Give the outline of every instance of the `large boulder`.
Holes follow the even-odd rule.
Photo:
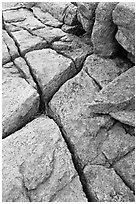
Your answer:
[[[116,38],[118,42],[122,45],[125,50],[126,50],[134,56],[135,56],[135,3],[133,2],[119,2],[113,12],[113,21],[118,27],[118,31],[116,35]]]
[[[115,38],[115,36],[117,29],[116,25],[113,22],[112,17],[112,13],[118,3],[116,2],[100,2],[98,5],[96,10],[95,21],[93,28],[91,40],[93,42],[94,50],[95,53],[101,56],[108,57],[112,56],[116,54],[119,48],[118,43]]]
[[[42,116],[29,123],[24,127],[20,130],[11,135],[3,140],[3,167],[2,171],[3,175],[3,202],[49,202],[54,201],[63,202],[61,201],[68,202],[72,201],[81,202],[87,202],[87,200],[84,193],[80,182],[79,177],[75,169],[72,161],[70,152],[69,152],[58,127],[53,120],[49,119],[44,116]]]
[[[51,49],[43,49],[41,50],[33,51],[26,54],[25,57],[31,68],[31,70],[37,81],[42,91],[42,92],[45,102],[49,101],[54,94],[60,87],[63,83],[64,83],[70,78],[75,75],[76,71],[74,64],[71,60],[59,54],[55,51]]]
[[[89,162],[93,161],[97,156],[102,145],[103,141],[105,141],[107,137],[107,130],[113,125],[113,121],[110,116],[106,115],[101,116],[91,114],[91,112],[87,105],[87,103],[92,101],[99,90],[97,86],[96,86],[91,78],[82,70],[79,74],[72,79],[68,80],[59,90],[53,97],[49,104],[50,107],[54,115],[53,116],[57,121],[59,125],[63,128],[66,139],[71,146],[73,150],[77,163],[82,167]]]

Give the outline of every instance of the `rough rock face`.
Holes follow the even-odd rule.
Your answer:
[[[78,19],[81,23],[84,29],[87,33],[88,34],[90,35],[92,31],[93,26],[95,18],[95,11],[98,4],[97,2],[78,2],[77,4],[78,8],[78,12],[77,15]]]
[[[49,49],[42,49],[42,50],[30,52],[25,55],[26,58],[28,62],[31,67],[33,73],[38,82],[43,94],[45,101],[49,101],[53,95],[65,81],[73,76],[76,72],[73,62],[69,59],[64,57],[64,56],[57,54],[56,51]]]
[[[133,2],[62,2],[2,2],[2,92],[2,109],[3,119],[2,123],[3,145],[2,192],[3,202],[135,202],[135,196],[135,43],[135,7]]]
[[[21,127],[25,124],[37,114],[39,106],[39,96],[37,92],[25,79],[23,72],[17,69],[15,65],[11,63],[9,63],[9,65],[3,67],[3,75],[2,90],[3,104],[2,102],[3,117],[2,128],[3,128],[2,132],[3,136],[4,137],[15,131]]]
[[[62,201],[61,196],[64,201],[68,201],[85,202],[87,201],[83,192],[76,170],[75,170],[72,162],[70,153],[69,153],[59,130],[59,129],[53,120],[41,116],[30,123],[20,130],[10,136],[3,141],[3,201],[18,202],[24,202],[28,201],[35,202],[41,202]],[[65,191],[68,187],[70,195],[66,195]]]
[[[117,40],[124,48],[125,49],[134,56],[135,56],[135,3],[133,2],[119,2],[113,12],[113,21],[118,27],[118,31],[116,35],[116,38]]]
[[[115,38],[116,30],[116,25],[113,23],[112,18],[112,12],[117,4],[117,2],[111,3],[113,2],[102,2],[100,3],[99,3],[96,10],[95,21],[92,34],[92,40],[94,48],[94,52],[101,56],[109,57],[115,54],[118,50],[118,44]]]

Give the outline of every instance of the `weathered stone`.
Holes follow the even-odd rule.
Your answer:
[[[56,117],[59,121],[64,130],[66,139],[68,140],[70,144],[73,148],[74,154],[77,159],[77,161],[82,167],[89,162],[91,162],[97,156],[103,142],[107,136],[107,129],[113,125],[113,121],[108,115],[100,116],[92,115],[86,103],[93,100],[98,91],[98,88],[94,86],[93,80],[84,72],[82,70],[78,75],[66,82],[53,97],[49,104],[49,105]],[[101,126],[103,128],[101,131]]]
[[[3,12],[4,21],[7,23],[10,23],[18,27],[24,28],[28,30],[32,30],[37,29],[44,27],[44,23],[43,25],[39,20],[35,18],[32,12],[26,9],[22,8],[23,9],[11,10],[10,10]]]
[[[95,21],[93,28],[92,37],[91,39],[93,43],[94,48],[94,52],[99,55],[102,56],[108,57],[112,56],[116,54],[119,48],[118,42],[116,41],[115,36],[117,29],[116,25],[113,23],[112,18],[112,12],[117,4],[119,3],[117,2],[100,2],[98,5],[96,10]]]
[[[79,21],[80,21],[85,31],[89,34],[91,34],[93,25],[95,20],[95,11],[98,4],[97,2],[77,2],[78,8],[77,16]]]
[[[19,57],[20,58],[16,58],[14,61],[16,68],[17,69],[19,69],[19,71],[24,73],[24,77],[27,82],[32,86],[35,88],[36,88],[36,85],[30,73],[29,67],[28,66],[23,58]]]
[[[116,35],[116,38],[119,43],[130,53],[132,53],[132,55],[135,55],[135,3],[133,2],[119,2],[113,12],[113,19],[114,23],[118,26],[118,31]]]
[[[2,114],[3,120],[2,125],[3,131],[2,129],[3,137],[5,137],[11,133],[12,133],[20,128],[33,118],[37,114],[39,106],[39,96],[37,92],[32,86],[28,84],[23,75],[22,72],[20,74],[18,68],[17,70],[15,66],[11,66],[14,64],[10,63],[12,65],[6,68],[3,68],[3,75],[2,92],[3,90],[2,97],[3,102],[2,104],[3,116]]]
[[[2,2],[2,10],[4,11],[5,10],[16,9],[24,7],[24,4],[21,2]]]
[[[77,24],[77,20],[76,15],[77,7],[72,4],[69,2],[37,2],[36,5],[41,8],[42,11],[47,12],[48,12],[57,19],[62,22],[66,24],[71,25]]]
[[[63,83],[73,76],[76,72],[75,67],[72,61],[69,59],[63,56],[56,53],[57,52],[51,49],[42,49],[42,50],[30,52],[25,55],[26,58],[31,67],[32,71],[36,78],[38,83],[41,88],[45,101],[46,101],[50,100],[53,95],[60,87]]]
[[[6,59],[8,58],[9,59],[8,55],[11,56],[9,57],[13,59],[14,59],[19,56],[19,54],[16,46],[14,41],[13,40],[5,30],[3,30],[2,33],[3,40],[5,44],[5,45],[3,43],[3,46],[5,51],[4,52],[6,55],[7,56]],[[9,60],[5,60],[3,61],[8,62]],[[6,50],[5,46],[6,45],[7,49],[7,50]],[[8,53],[7,55],[7,51],[8,51]]]
[[[124,123],[131,126],[135,127],[135,110],[130,110],[128,111],[127,109],[123,111],[114,112],[109,114],[115,119],[118,120],[122,123]]]
[[[24,30],[22,30],[20,31],[12,32],[12,34],[14,38],[18,44],[19,47],[21,52],[23,55],[28,52],[30,51],[39,49],[44,48],[47,46],[47,42],[41,38],[37,36],[31,35],[28,31]]]
[[[103,144],[101,150],[105,155],[107,159],[108,159],[110,163],[113,163],[121,158],[129,152],[134,149],[135,145],[135,138],[127,133],[126,133],[124,129],[120,123],[116,123],[108,132],[108,138],[106,140]]]
[[[132,190],[135,191],[135,151],[133,151],[130,153],[125,157],[124,157],[116,163],[113,167],[117,172],[125,181]]]
[[[11,59],[11,57],[8,50],[7,46],[2,38],[2,64],[4,64],[10,61]]]
[[[95,113],[105,113],[116,112],[125,110],[126,107],[130,105],[134,106],[135,102],[135,67],[133,67],[131,68],[117,77],[111,82],[101,90],[94,100],[90,105],[91,110]]]
[[[41,116],[25,126],[25,127],[3,140],[3,202],[14,202],[12,201],[21,202],[25,201],[34,202],[49,202],[55,198],[55,200],[61,200],[61,194],[64,200],[73,200],[87,202],[85,195],[82,190],[82,187],[78,176],[71,159],[71,154],[70,154],[58,128],[54,121],[48,118]],[[73,198],[67,196],[65,190],[68,187],[70,195],[73,195]],[[77,189],[75,184],[77,183]]]
[[[84,174],[87,182],[88,190],[90,193],[92,197],[94,197],[97,202],[134,202],[135,200],[133,193],[123,182],[122,180],[116,173],[112,168],[107,168],[100,165],[88,165],[90,166],[86,166],[84,170]]]
[[[67,36],[61,38],[60,41],[54,42],[53,41],[53,45],[52,43],[53,48],[61,53],[66,55],[74,60],[76,65],[77,70],[80,70],[81,68],[81,66],[85,58],[88,54],[92,54],[93,50],[92,46],[86,44],[81,40],[77,37],[73,35],[69,34],[65,35]]]
[[[83,29],[81,25],[76,25],[72,26],[64,24],[63,25],[61,28],[64,32],[72,34],[78,36],[82,33],[83,33]]]
[[[41,22],[48,26],[57,27],[57,28],[62,26],[63,23],[62,23],[55,18],[50,14],[48,12],[44,12],[39,8],[35,6],[35,7],[30,8],[32,9],[35,16],[39,19],[41,20],[39,21],[43,21]]]
[[[32,31],[33,34],[38,36],[44,39],[49,43],[51,43],[58,40],[62,37],[66,35],[66,33],[61,30],[62,29],[56,28],[46,26],[43,28]]]
[[[109,59],[105,59],[101,58],[94,54],[86,58],[86,60],[84,63],[83,69],[85,69],[91,77],[95,79],[98,84],[102,87],[106,86],[108,83],[112,81],[123,72],[129,69],[132,65],[130,62],[123,60],[119,58],[115,59],[116,60]]]

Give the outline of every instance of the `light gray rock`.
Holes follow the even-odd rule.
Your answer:
[[[93,42],[94,50],[95,53],[101,56],[108,57],[112,56],[116,54],[119,48],[118,42],[116,41],[115,36],[117,28],[116,27],[112,20],[112,12],[115,8],[115,6],[119,3],[117,2],[100,2],[98,5],[96,10],[95,21],[93,28],[91,40]]]
[[[2,63],[3,65],[7,63],[11,60],[11,57],[8,50],[7,46],[2,38]]]
[[[72,163],[71,154],[70,154],[58,128],[54,121],[44,116],[41,116],[25,126],[20,130],[3,140],[3,195],[3,202],[49,202],[55,199],[61,201],[65,200],[69,201],[74,200],[76,201],[87,202],[84,192],[82,191],[82,187],[77,173]],[[66,195],[66,191],[67,187],[69,190],[69,194],[73,196]],[[76,188],[75,183],[77,186]]]
[[[35,6],[30,9],[32,9],[35,16],[39,19],[41,20],[39,21],[42,21],[45,25],[55,27],[61,27],[63,23],[59,21],[55,18],[49,13],[48,12],[44,12],[39,8]]]
[[[98,4],[98,2],[77,2],[78,9],[77,16],[78,19],[81,23],[85,31],[90,35],[91,35],[92,29],[94,24],[95,16],[95,11]]]
[[[19,56],[19,54],[16,46],[14,41],[13,40],[5,30],[2,30],[2,37],[4,42],[3,45],[3,50],[4,48],[3,53],[3,59],[4,57],[3,61],[4,63],[9,61],[9,57],[11,61],[11,58],[14,59]]]
[[[77,24],[77,17],[76,15],[77,9],[78,8],[69,2],[37,2],[36,5],[37,6],[40,8],[41,8],[41,10],[45,12],[49,12],[53,17],[64,23],[68,25],[72,25]]]
[[[5,10],[16,9],[24,7],[24,4],[21,2],[2,2],[2,10],[4,11]]]
[[[112,81],[123,72],[129,69],[132,65],[130,62],[123,60],[119,58],[111,59],[106,59],[96,56],[98,55],[93,54],[86,58],[86,60],[84,63],[83,69],[94,79],[95,79],[98,84],[103,88],[105,86],[110,82]]]
[[[117,172],[125,181],[132,190],[135,191],[135,151],[132,151],[132,152],[127,155],[127,156],[122,158],[122,159],[117,162],[116,163],[114,166],[114,168]]]
[[[13,63],[9,63],[9,65],[6,64],[4,68],[3,69],[3,73],[2,80],[3,78],[2,87],[2,101],[3,99],[2,108],[3,111],[2,116],[2,131],[3,137],[5,137],[11,133],[12,133],[20,128],[32,119],[33,119],[38,112],[39,106],[39,96],[36,90],[30,85],[28,83],[25,79],[25,74],[20,70],[13,66]]]
[[[59,90],[53,97],[49,104],[50,107],[54,114],[54,118],[58,118],[58,121],[64,130],[66,139],[68,140],[73,149],[74,154],[77,159],[78,164],[82,167],[89,162],[93,161],[97,156],[102,145],[107,136],[107,129],[111,127],[114,121],[110,117],[106,115],[102,116],[92,115],[89,108],[88,109],[87,103],[93,100],[98,91],[98,87],[95,86],[93,81],[83,70],[79,74],[72,79],[68,80]]]
[[[62,37],[66,36],[66,33],[61,30],[62,29],[56,28],[46,26],[43,28],[32,31],[32,35],[33,34],[42,38],[49,43],[51,43],[58,40]]]
[[[106,113],[122,111],[129,105],[134,106],[135,102],[135,67],[133,67],[131,68],[117,77],[111,82],[101,90],[94,100],[90,105],[91,110],[95,113]]]
[[[35,51],[27,53],[25,56],[27,60],[31,67],[31,69],[36,78],[39,85],[42,91],[45,101],[45,102],[49,101],[54,94],[60,87],[63,83],[64,83],[70,78],[76,74],[76,72],[74,64],[71,60],[59,54],[55,51],[51,49],[43,49],[41,50]]]
[[[26,28],[24,29],[32,30],[44,27],[44,24],[40,22],[37,18],[35,18],[32,12],[26,9],[22,8],[21,9],[13,10],[4,11],[3,14],[4,20],[6,23],[10,23],[16,26],[17,27]]]
[[[129,152],[134,149],[135,145],[135,138],[127,133],[120,123],[116,123],[108,132],[108,137],[104,143],[103,144],[101,150],[105,155],[107,159],[108,159],[111,164],[118,160],[128,153]]]
[[[69,34],[66,34],[66,36],[62,37],[59,41],[55,42],[53,42],[52,46],[54,47],[52,48],[63,54],[74,60],[77,70],[80,70],[83,62],[87,55],[93,53],[93,49],[91,45],[88,45],[83,42],[79,37]]]
[[[107,168],[100,165],[88,165],[90,166],[86,166],[84,170],[84,175],[85,175],[88,187],[88,191],[90,192],[91,196],[95,198],[96,202],[134,202],[135,200],[133,193],[123,182],[122,180],[116,173],[113,169],[114,168]]]
[[[133,2],[119,2],[113,12],[113,21],[118,27],[118,31],[116,35],[116,38],[118,42],[122,45],[125,50],[126,50],[134,56],[135,56],[135,3]]]
[[[12,34],[14,38],[18,44],[19,47],[21,52],[23,55],[30,51],[39,49],[44,48],[47,46],[47,42],[41,38],[37,36],[32,35],[26,30],[19,30],[21,31],[12,32]]]

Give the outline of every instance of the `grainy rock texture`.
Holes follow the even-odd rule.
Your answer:
[[[71,160],[71,155],[67,149],[67,147],[56,124],[55,124],[53,120],[41,116],[30,123],[20,130],[10,136],[3,141],[3,201],[18,202],[24,202],[28,201],[35,202],[41,202],[62,201],[61,197],[63,197],[63,201],[68,201],[85,202],[87,201],[83,192],[82,191],[82,187],[80,183],[79,178]],[[66,195],[65,191],[68,187],[70,195]]]
[[[118,27],[118,31],[116,35],[116,38],[117,40],[124,48],[125,49],[134,56],[135,56],[135,21],[135,3],[133,2],[119,2],[113,12],[113,21]]]
[[[135,4],[130,2],[34,2],[2,2],[2,138],[2,202],[135,202],[135,197]]]

